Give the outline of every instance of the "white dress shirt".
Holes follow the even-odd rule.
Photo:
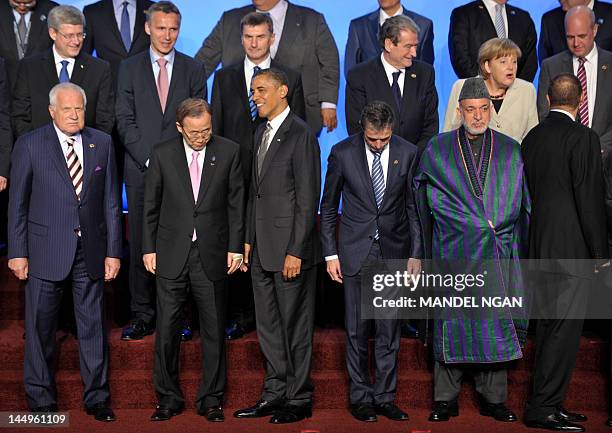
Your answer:
[[[29,30],[30,19],[31,20],[32,11],[28,11],[27,13],[23,15],[25,22],[25,23]],[[22,16],[21,14],[14,9],[12,10],[15,20],[15,24],[18,23]]]
[[[568,111],[556,108],[549,110],[552,112],[557,112],[562,113],[569,117],[572,121],[574,121],[576,120],[575,116],[574,116],[570,113]]]
[[[73,77],[72,76],[72,73],[74,68],[75,60],[74,58],[65,58],[60,55],[56,50],[55,45],[53,45],[52,49],[54,57],[54,60],[58,77],[58,79],[62,68],[62,64],[61,62],[65,60],[68,61],[67,69],[69,78]]]
[[[588,3],[587,7],[591,9],[592,10],[593,10],[594,4],[594,0],[592,0]]]
[[[166,65],[166,69],[168,74],[168,82],[170,85],[172,77],[173,64],[175,57],[175,52],[174,48],[168,55],[162,56],[158,55],[150,46],[149,50],[155,81],[157,83],[158,78],[160,70],[160,67],[157,61],[159,58],[164,57],[167,61]]]
[[[495,22],[496,12],[495,8],[498,3],[493,0],[482,0],[490,16],[493,24]],[[506,7],[505,3],[502,7],[502,13],[504,24],[507,39],[509,36],[509,31]]]
[[[256,66],[258,66],[262,69],[266,69],[270,68],[271,64],[271,57],[269,54],[268,57],[258,64],[253,63],[247,56],[245,56],[244,65],[244,70],[247,95],[250,95],[252,77],[254,72],[253,71]]]
[[[593,115],[597,93],[597,77],[598,51],[595,43],[592,50],[585,58],[586,60],[584,64],[586,74],[587,84],[588,109],[589,115],[589,127],[592,126]],[[578,57],[574,56],[572,61],[574,73],[577,77],[579,65]]]
[[[403,92],[405,77],[405,69],[398,69],[387,62],[384,56],[384,51],[381,55],[381,61],[390,86],[392,86],[393,82],[393,73],[397,72],[401,72],[398,78],[398,83],[401,95],[403,96]]]
[[[288,116],[290,112],[290,108],[288,105],[282,112],[271,120],[267,120],[272,129],[269,138],[270,142],[267,145],[267,151],[270,147],[273,139],[278,130],[282,124]]]
[[[379,25],[382,26],[387,19],[392,17],[393,16],[399,16],[403,14],[403,7],[400,3],[400,6],[398,10],[392,15],[388,15],[382,8],[380,8],[379,13]]]
[[[274,58],[278,49],[284,27],[284,23],[288,6],[287,0],[280,0],[276,5],[269,10],[265,11],[257,10],[257,12],[269,14],[273,22],[273,28],[275,36],[275,40],[270,48],[270,52],[273,59]]]
[[[79,133],[72,136],[76,138],[75,142],[73,147],[81,166],[84,173],[85,168],[83,156],[83,147],[81,134]],[[68,145],[66,141],[69,136],[65,134],[53,123],[56,132],[61,146],[63,155],[65,160],[67,160],[68,152]]]
[[[123,3],[126,2],[128,3],[127,8],[129,17],[130,35],[130,40],[134,41],[133,40],[137,9],[136,8],[136,0],[113,0],[113,5],[114,13],[118,29],[121,30],[121,25],[123,10]]]

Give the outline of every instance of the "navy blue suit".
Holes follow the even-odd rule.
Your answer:
[[[345,316],[347,335],[347,367],[350,379],[350,404],[381,404],[394,401],[397,381],[397,355],[400,345],[399,320],[376,320],[376,383],[372,385],[369,378],[368,359],[369,320],[361,319],[361,279],[360,272],[363,264],[368,260],[422,258],[422,238],[411,185],[418,158],[416,146],[396,135],[392,136],[389,146],[389,155],[384,198],[379,210],[376,205],[371,176],[367,161],[364,137],[361,133],[349,137],[334,146],[330,152],[321,207],[321,238],[324,257],[338,255],[343,277],[345,300]],[[342,214],[337,242],[336,231],[338,208],[342,195]],[[379,240],[374,239],[378,228]]]
[[[344,71],[345,77],[350,69],[357,64],[364,62],[380,54],[382,51],[378,37],[380,27],[379,22],[379,14],[380,8],[375,11],[354,19],[350,22],[347,42],[345,51],[344,66]],[[433,44],[434,37],[433,22],[429,19],[416,13],[403,8],[403,14],[409,17],[420,27],[419,40],[419,44],[416,58],[432,65],[435,58]]]
[[[110,136],[100,131],[86,127],[81,133],[83,146],[83,184],[80,201],[76,196],[57,134],[51,123],[18,138],[12,156],[9,214],[9,258],[28,258],[29,273],[26,288],[26,344],[24,374],[25,387],[28,404],[32,408],[56,403],[56,393],[51,368],[55,351],[55,331],[63,284],[69,283],[73,292],[79,339],[82,378],[85,384],[84,402],[88,406],[104,401],[108,398],[106,338],[103,328],[103,281],[105,270],[105,257],[121,257],[121,231],[119,197],[119,189],[112,143]]]

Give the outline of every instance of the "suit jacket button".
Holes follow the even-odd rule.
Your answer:
[[[260,198],[260,194],[258,194],[255,196],[259,199]]]
[[[197,217],[198,213],[197,215],[197,212],[194,212],[193,215],[194,218]]]

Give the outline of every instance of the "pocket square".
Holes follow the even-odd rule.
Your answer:
[[[96,166],[94,171],[97,172],[101,171],[102,170],[104,169],[100,166]]]

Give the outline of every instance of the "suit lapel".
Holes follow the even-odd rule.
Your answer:
[[[143,0],[137,0],[136,7],[136,15],[135,24],[130,52],[131,53],[138,39],[144,35],[144,30],[145,16],[144,11],[147,9]],[[120,36],[120,33],[117,34]]]
[[[18,57],[15,32],[14,31],[14,16],[7,0],[0,3],[0,30],[4,35],[4,37],[7,42],[7,46],[9,46],[14,58]]]
[[[262,180],[264,178],[267,171],[274,156],[284,141],[286,134],[290,128],[293,121],[292,117],[293,113],[289,113],[288,117],[285,119],[275,134],[271,139],[263,162],[261,172],[259,178],[259,184]],[[254,153],[253,159],[255,162],[255,169],[257,169],[257,153]]]
[[[189,171],[189,166],[187,162],[186,155],[182,138],[176,139],[176,143],[172,158],[173,158],[173,166],[176,167],[176,172],[180,182],[183,186],[192,204],[195,204]]]
[[[416,92],[417,88],[416,84],[418,79],[418,76],[413,66],[404,69],[404,82],[402,94],[402,105],[400,108],[400,118],[402,112],[409,107],[417,103],[417,96]]]
[[[196,204],[196,209],[201,204],[209,188],[216,170],[216,150],[217,146],[212,136],[211,139],[207,145],[206,148],[205,158],[203,163],[197,203]]]
[[[123,53],[127,56],[127,52],[123,43],[119,29],[116,23],[116,19],[114,9],[113,0],[106,0],[103,4],[103,13],[106,17],[106,22],[113,23],[108,30],[116,40],[118,46],[120,46]],[[134,31],[134,35],[136,34]],[[138,5],[135,6],[138,7]]]
[[[142,73],[141,77],[147,82],[147,86],[151,94],[151,100],[155,102],[156,109],[161,117],[163,117],[158,93],[157,88],[155,81],[155,77],[151,60],[150,52],[148,49],[142,53]],[[169,93],[168,100],[171,98]],[[174,70],[173,72],[173,78],[174,76]]]
[[[59,172],[61,178],[62,178],[74,193],[74,187],[70,178],[66,161],[63,151],[56,132],[51,122],[47,127],[46,136],[47,134],[47,142],[52,143],[50,147],[50,153],[51,157]],[[74,194],[75,200],[76,198],[76,194]]]
[[[506,3],[505,7],[506,11],[507,18],[508,24],[508,28],[506,29],[507,33],[507,38],[515,40],[520,40],[519,35],[515,35],[514,32],[516,30],[520,30],[521,28],[518,21],[517,22],[518,17],[513,7]]]
[[[388,78],[381,60],[379,56],[376,63],[376,67],[371,70],[373,82],[380,83],[381,88],[382,92],[382,100],[387,103],[392,107],[396,107],[397,105],[390,86]],[[398,111],[396,112],[399,114],[401,107],[397,107]],[[406,85],[406,78],[404,82],[404,88]]]
[[[288,57],[288,53],[293,49],[293,43],[299,31],[302,24],[302,18],[297,9],[289,2],[286,14],[282,32],[275,58],[278,59],[282,59]]]
[[[40,9],[35,9],[32,14],[30,21],[30,30],[28,38],[28,43],[26,51],[26,56],[31,55],[34,51],[41,49],[32,41],[37,41],[41,39],[44,34],[48,34],[48,28],[46,19],[46,15],[43,19],[43,14],[41,14]]]
[[[598,48],[597,82],[595,105],[594,107],[593,114],[592,125],[594,125],[596,119],[598,119],[600,111],[602,110],[603,103],[601,100],[603,95],[605,95],[605,87],[609,79],[609,70],[611,66],[607,60],[603,58],[601,49]]]
[[[496,32],[494,24],[488,11],[482,0],[479,0],[476,4],[477,11],[478,15],[478,21],[484,23],[485,27],[484,31],[487,30],[487,36],[485,36],[485,40],[495,37],[497,37],[497,32]],[[510,27],[510,24],[507,25]]]
[[[362,180],[363,186],[363,190],[368,197],[374,209],[377,209],[377,207],[372,184],[371,175],[368,166],[366,154],[365,142],[363,138],[363,134],[359,134],[355,139],[352,154],[356,172]]]
[[[388,201],[387,197],[394,186],[398,177],[398,171],[400,167],[399,159],[400,153],[400,149],[398,144],[394,143],[392,138],[389,147],[389,155],[387,171],[387,175],[385,185],[385,192],[381,206],[381,210],[385,207]]]
[[[168,98],[167,96],[166,108],[172,105],[171,102],[173,99],[175,91],[176,93],[175,87],[176,88],[180,73],[184,70],[184,60],[178,55],[178,51],[175,50],[174,57],[174,63],[172,69],[172,74],[169,85]],[[164,117],[170,112],[166,109],[164,112]],[[170,113],[171,117],[174,118],[176,113]],[[161,111],[161,104],[160,109]]]
[[[233,81],[232,86],[236,86],[237,89],[243,89],[238,91],[240,104],[246,116],[245,118],[251,119],[251,116],[249,102],[247,94],[245,92],[247,88],[247,84],[245,78],[244,63],[242,63],[240,67],[239,67],[233,71]]]
[[[378,38],[380,29],[379,20],[379,8],[376,11],[369,15],[368,20],[368,31],[370,35],[371,40],[375,47],[379,47],[379,43]]]
[[[59,79],[52,50],[51,48],[45,52],[44,57],[45,61],[43,62],[44,66],[44,73],[47,79],[48,84],[49,84],[48,88],[52,88],[55,85],[59,83]]]
[[[97,158],[96,159],[97,149],[96,144],[92,142],[91,136],[88,130],[84,129],[81,134],[81,138],[83,151],[83,186],[81,196],[84,197],[90,184],[92,175],[95,171]]]
[[[87,71],[86,65],[87,67],[85,56],[80,53],[75,59],[75,61],[70,81],[71,82],[80,86],[83,87],[82,84],[85,78]]]

